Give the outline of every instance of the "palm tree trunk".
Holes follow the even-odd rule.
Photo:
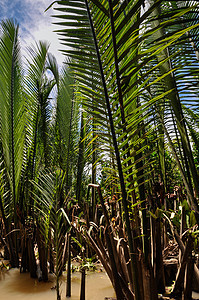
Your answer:
[[[71,297],[71,233],[69,233],[68,236],[68,246],[67,253],[68,251],[67,256],[68,260],[67,267],[67,276],[66,291],[66,297]]]

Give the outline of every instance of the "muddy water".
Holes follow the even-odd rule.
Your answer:
[[[37,280],[31,279],[28,273],[19,274],[19,269],[12,269],[8,271],[0,271],[0,300],[56,300],[56,293],[55,289],[50,289],[55,286],[55,278],[51,275],[48,283],[38,282]],[[104,300],[105,297],[114,297],[114,292],[108,277],[104,272],[95,272],[93,273],[89,272],[86,277],[86,300]],[[79,272],[72,273],[72,297],[67,299],[76,300],[80,300],[80,285],[81,281]],[[61,293],[62,299],[66,299],[66,289],[65,276],[63,276],[61,283]]]

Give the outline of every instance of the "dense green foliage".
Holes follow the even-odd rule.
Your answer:
[[[81,250],[85,241],[89,242],[101,260],[114,286],[118,300],[135,298],[136,300],[157,299],[157,292],[164,292],[165,287],[161,243],[166,247],[165,232],[169,231],[176,238],[182,227],[183,209],[189,219],[185,227],[189,229],[199,223],[199,181],[198,170],[199,160],[198,147],[199,143],[198,126],[198,1],[124,0],[113,0],[65,0],[54,3],[56,21],[62,47],[67,59],[60,72],[55,58],[49,53],[49,45],[41,41],[29,50],[29,58],[26,71],[21,63],[18,25],[9,20],[1,22],[0,55],[0,209],[12,266],[19,266],[19,253],[22,252],[21,269],[30,270],[32,277],[36,276],[34,245],[37,244],[43,281],[48,279],[47,260],[57,279],[57,299],[60,299],[59,288],[59,278],[65,266],[68,236],[67,232],[71,229]],[[193,247],[192,242],[187,236],[187,247]],[[98,218],[98,214],[104,215],[105,223]],[[50,98],[56,88],[56,97]],[[101,235],[100,226],[104,226],[104,231]],[[129,260],[128,268],[124,262]],[[19,252],[18,238],[21,244]],[[83,211],[85,220],[81,216]]]

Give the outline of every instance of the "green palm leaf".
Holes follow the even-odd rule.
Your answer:
[[[18,25],[13,22],[8,20],[1,23],[2,34],[0,40],[0,86],[1,84],[0,93],[0,104],[1,108],[0,119],[0,134],[2,149],[2,154],[7,178],[9,182],[10,196],[10,206],[14,212],[15,220],[16,222],[16,205],[18,201],[19,194],[20,180],[24,158],[24,134],[25,120],[24,116],[25,104],[23,92],[23,86],[21,61],[20,52],[20,47],[18,35]]]

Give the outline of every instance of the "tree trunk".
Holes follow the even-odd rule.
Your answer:
[[[37,232],[36,236],[38,249],[39,254],[40,266],[42,273],[42,280],[44,281],[48,281],[48,277],[47,260],[47,251],[44,239],[40,233],[39,234],[39,230],[37,227]]]
[[[176,294],[181,293],[182,289],[183,291],[183,286],[185,273],[185,269],[189,259],[189,256],[193,248],[193,239],[190,235],[188,238],[188,239],[184,252],[179,268],[177,273],[175,283],[173,288],[173,292],[171,293]]]
[[[82,268],[81,284],[80,299],[81,300],[85,300],[86,299],[85,296],[85,279],[86,277],[85,268]]]
[[[30,235],[27,240],[28,255],[29,261],[29,265],[30,275],[32,278],[36,278],[37,276],[37,268],[35,255],[34,250],[34,244],[32,239]]]
[[[155,221],[155,225],[156,231],[155,238],[156,256],[155,261],[156,259],[155,274],[155,281],[156,279],[158,293],[164,293],[165,291],[165,280],[164,269],[162,253],[161,234],[161,229],[160,218],[157,218]]]
[[[69,232],[68,237],[68,253],[67,257],[68,255],[67,271],[67,278],[66,293],[66,297],[71,297],[71,235]]]
[[[192,285],[194,270],[194,260],[192,256],[192,254],[191,253],[188,262],[186,266],[185,274],[184,289],[184,300],[188,300],[192,299]]]

